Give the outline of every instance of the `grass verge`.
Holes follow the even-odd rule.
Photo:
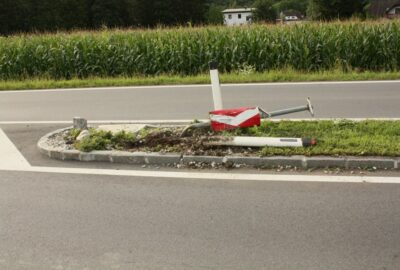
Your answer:
[[[6,80],[0,81],[0,90],[15,90],[38,89],[73,88],[96,87],[142,86],[157,85],[174,85],[197,84],[207,84],[211,82],[208,74],[201,74],[190,76],[162,75],[151,77],[111,77],[107,78],[99,77],[95,77],[84,79],[74,78],[70,80],[55,80],[43,78],[26,79],[21,81],[17,80]],[[400,72],[374,72],[370,71],[360,72],[353,71],[345,72],[337,70],[314,72],[302,72],[289,69],[277,70],[262,73],[250,72],[246,71],[234,73],[221,74],[220,79],[222,83],[251,83],[274,82],[300,82],[323,81],[352,81],[375,80],[395,80],[400,79]]]
[[[273,155],[301,155],[312,156],[316,155],[343,156],[349,155],[354,156],[400,156],[400,121],[374,121],[370,120],[359,122],[347,121],[343,120],[341,121],[331,121],[293,122],[289,121],[275,122],[264,122],[261,126],[242,130],[235,130],[234,135],[251,136],[284,137],[295,137],[304,138],[308,137],[316,138],[318,142],[317,146],[306,148],[279,148],[265,147],[259,153],[264,156]]]
[[[226,136],[251,136],[316,138],[318,142],[317,146],[306,148],[278,148],[268,147],[252,149],[230,147],[212,147],[203,145],[204,138],[219,134],[209,131],[183,138],[179,136],[181,130],[161,129],[150,130],[136,135],[129,133],[122,132],[115,134],[108,132],[92,130],[89,138],[75,145],[79,150],[88,152],[92,150],[108,150],[112,149],[133,151],[168,152],[178,152],[188,154],[211,155],[224,155],[239,154],[269,156],[276,155],[300,155],[313,156],[317,155],[336,156],[400,156],[400,121],[375,121],[370,120],[359,122],[345,121],[298,121],[265,122],[259,127],[240,129],[222,133]]]

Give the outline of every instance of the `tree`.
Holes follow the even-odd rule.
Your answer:
[[[204,22],[205,8],[205,0],[194,0],[190,1],[184,0],[136,0],[135,7],[135,13],[140,25],[153,27],[158,24],[167,25],[175,25],[184,24],[189,22],[196,23]]]
[[[222,24],[224,20],[222,12],[223,8],[217,6],[213,4],[208,8],[208,10],[205,16],[206,22],[209,24]]]
[[[308,17],[314,20],[324,20],[339,19],[348,18],[357,13],[362,13],[364,6],[366,2],[365,0],[355,0],[351,1],[347,0],[310,0],[307,10]]]
[[[324,17],[325,17],[329,10],[328,3],[323,2],[320,0],[310,0],[307,9],[307,17],[310,19],[314,20],[318,20],[325,19]]]
[[[303,16],[306,12],[308,3],[308,0],[282,0],[284,1],[280,1],[274,4],[274,8],[279,12],[280,12],[288,10],[294,10],[299,12],[303,14]]]
[[[30,4],[26,1],[22,0],[2,0],[0,3],[0,34],[7,34],[5,35],[11,34],[15,32],[22,32],[29,31],[30,27],[31,8]]]
[[[58,3],[58,11],[57,11],[59,19],[59,24],[56,26],[60,29],[64,29],[68,30],[76,28],[80,29],[88,27],[88,19],[86,11],[86,7],[85,4],[82,4],[82,0],[59,0]]]
[[[276,11],[273,6],[273,2],[270,0],[256,0],[255,4],[254,5],[255,10],[254,13],[254,20],[256,21],[260,21],[275,22],[276,18]]]

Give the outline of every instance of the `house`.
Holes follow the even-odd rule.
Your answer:
[[[253,8],[239,8],[235,9],[226,9],[222,11],[224,18],[224,24],[228,26],[244,25],[249,24],[252,22],[253,13],[255,9]]]
[[[304,20],[304,15],[297,11],[293,10],[285,10],[287,11],[282,11],[280,14],[280,19],[276,21],[279,21],[288,24],[300,22]]]
[[[400,1],[398,1],[398,2],[391,6],[386,12],[386,16],[389,18],[400,18]]]
[[[377,17],[384,17],[391,18],[400,17],[400,0],[373,0],[370,5],[369,10],[369,12],[372,16]]]

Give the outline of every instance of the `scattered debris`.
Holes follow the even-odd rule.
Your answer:
[[[76,139],[77,142],[81,142],[81,141],[90,137],[90,133],[89,130],[85,129],[86,130],[82,130],[79,134]]]

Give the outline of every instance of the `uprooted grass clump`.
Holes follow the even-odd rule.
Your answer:
[[[160,152],[173,152],[198,155],[259,155],[263,156],[280,155],[305,155],[309,156],[320,155],[326,155],[337,156],[342,155],[365,156],[400,156],[400,121],[375,121],[370,120],[361,122],[343,121],[298,121],[264,122],[261,126],[218,133],[207,130],[198,131],[186,137],[181,137],[182,128],[163,128],[144,130],[136,134],[125,132],[113,133],[91,129],[91,136],[81,142],[75,142],[75,148],[87,152],[94,150],[114,150]],[[207,144],[211,137],[216,135],[231,136],[252,136],[283,137],[316,138],[318,142],[317,146],[306,148],[276,148],[272,147],[256,148],[244,148],[221,146],[214,146]]]

